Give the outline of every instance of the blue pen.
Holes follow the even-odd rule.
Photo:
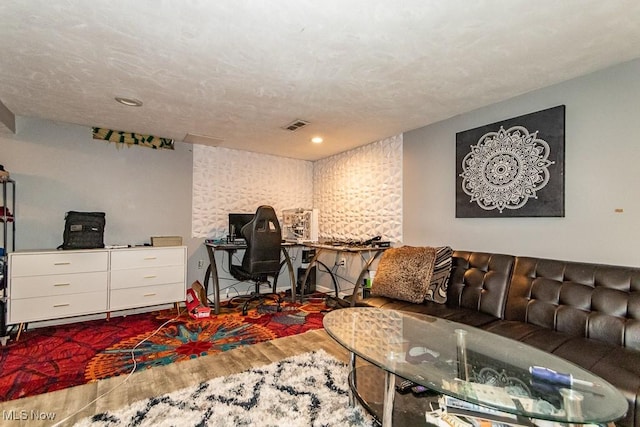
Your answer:
[[[533,378],[541,381],[545,381],[550,383],[554,383],[570,387],[574,385],[579,385],[589,387],[594,387],[599,386],[592,382],[574,378],[573,375],[569,374],[559,373],[551,369],[537,366],[530,366],[529,371]]]

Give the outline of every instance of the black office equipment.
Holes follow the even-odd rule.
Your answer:
[[[307,277],[306,283],[304,287],[302,285],[302,281],[308,268],[299,267],[297,273],[297,279],[296,290],[297,294],[304,295],[308,295],[316,292],[316,267],[314,266],[309,269]]]
[[[244,238],[242,235],[242,228],[247,224],[254,218],[254,214],[250,213],[229,213],[228,218],[229,232],[227,241],[230,243],[237,241],[244,243]]]
[[[296,293],[302,295],[308,295],[316,292],[316,266],[309,268],[309,264],[314,257],[316,252],[315,249],[302,249],[301,266],[298,268],[296,286]],[[307,279],[303,287],[302,283],[306,273]]]
[[[104,247],[105,212],[84,212],[70,211],[65,214],[65,226],[63,234],[63,244],[58,247],[58,249],[91,249]]]
[[[241,266],[230,263],[229,268],[233,277],[242,281],[255,281],[255,291],[249,295],[241,297],[235,297],[231,300],[246,298],[242,310],[243,315],[246,315],[249,303],[255,300],[260,300],[260,303],[264,302],[265,297],[271,297],[277,304],[277,310],[282,311],[280,306],[281,300],[280,296],[276,291],[277,279],[281,266],[280,256],[282,237],[280,225],[274,209],[270,206],[263,205],[258,208],[252,220],[242,227],[241,234],[246,241],[246,247]],[[260,288],[262,284],[269,284],[268,276],[273,277],[273,288],[271,293],[260,294]]]

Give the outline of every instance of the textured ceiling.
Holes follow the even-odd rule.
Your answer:
[[[625,61],[640,57],[640,1],[636,0],[330,0],[236,0],[232,1],[140,0],[3,0],[0,4],[0,99],[14,114],[141,133],[183,140],[187,133],[207,135],[222,140],[219,146],[314,160]],[[292,134],[280,128],[298,117],[312,124]],[[142,108],[125,107],[113,101],[116,96],[137,98],[145,102]],[[310,137],[317,134],[325,138],[324,144],[310,144]]]

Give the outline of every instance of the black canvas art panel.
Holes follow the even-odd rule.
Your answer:
[[[565,105],[551,108],[461,132],[456,134],[456,218],[496,217],[564,217],[564,162],[565,140]]]

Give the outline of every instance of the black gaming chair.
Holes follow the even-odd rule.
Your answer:
[[[236,297],[231,300],[246,299],[242,308],[243,315],[247,315],[247,310],[251,301],[259,300],[261,305],[267,296],[277,302],[277,311],[281,311],[281,297],[276,291],[277,279],[281,266],[280,260],[282,236],[280,225],[275,212],[271,206],[264,205],[257,208],[254,218],[241,229],[241,233],[246,240],[247,246],[241,265],[235,265],[230,262],[229,269],[233,277],[241,281],[255,281],[255,291],[249,295]],[[268,276],[273,277],[273,286],[271,293],[260,294],[260,286],[265,283],[269,285]]]

